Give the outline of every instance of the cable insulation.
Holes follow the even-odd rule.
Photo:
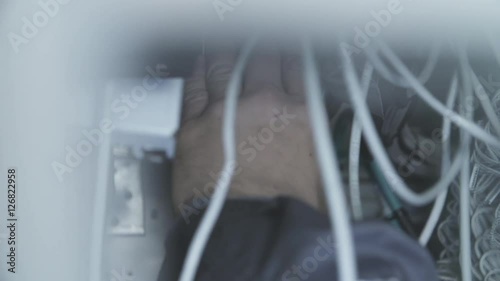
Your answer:
[[[372,48],[366,48],[365,52],[368,58],[372,63],[374,67],[377,71],[384,79],[397,86],[405,88],[410,88],[411,86],[404,78],[396,75],[391,72]],[[431,75],[434,70],[437,63],[438,59],[441,49],[441,43],[436,41],[433,45],[429,56],[420,74],[418,79],[420,83],[424,84],[430,79]]]
[[[460,178],[460,257],[462,281],[472,281],[472,269],[471,246],[470,210],[470,189],[469,185],[470,177],[470,163],[469,159],[471,138],[469,133],[465,130],[461,130],[462,150],[467,158],[463,160]],[[473,120],[474,108],[466,104],[473,96],[472,84],[470,79],[471,74],[469,65],[464,48],[459,48],[459,59],[461,67],[463,87],[463,103],[462,110],[463,110],[467,120]]]
[[[226,91],[226,100],[224,106],[224,116],[222,134],[223,147],[225,160],[222,173],[227,176],[219,178],[209,205],[191,241],[179,279],[181,281],[194,281],[199,264],[204,250],[207,244],[213,229],[222,210],[230,185],[234,171],[236,159],[235,127],[238,96],[241,88],[241,83],[244,70],[252,50],[258,39],[254,37],[246,43],[236,63]]]
[[[323,103],[320,84],[311,44],[308,39],[303,39],[302,43],[304,64],[304,76],[306,91],[306,100],[315,143],[315,147],[325,193],[332,230],[338,249],[337,254],[338,280],[349,281],[357,281],[357,266],[355,257],[354,246],[352,231],[349,219],[347,206],[337,158],[335,151],[332,146],[332,140],[328,124],[328,116]]]
[[[363,213],[361,196],[359,178],[360,152],[362,132],[361,126],[354,115],[352,124],[349,149],[349,181],[351,204],[353,214],[353,218],[357,221],[363,220]],[[364,99],[367,96],[373,71],[373,67],[370,63],[366,63],[362,75],[363,82],[362,80]]]
[[[480,127],[470,120],[468,120],[452,110],[448,109],[424,87],[395,54],[384,42],[378,41],[382,52],[399,72],[406,78],[415,91],[429,106],[442,115],[449,119],[458,126],[466,130],[472,135],[490,145],[500,148],[500,142],[497,137],[487,133]]]
[[[374,123],[362,94],[362,90],[355,72],[354,67],[350,58],[340,53],[342,60],[345,81],[349,92],[349,97],[355,110],[357,119],[361,123],[363,130],[363,135],[370,150],[390,186],[393,188],[397,195],[407,202],[414,205],[421,206],[429,203],[444,190],[448,187],[460,170],[460,165],[462,158],[461,154],[456,156],[450,168],[450,171],[442,176],[439,181],[423,193],[416,193],[408,187],[397,173],[390,160],[379,137]]]
[[[434,203],[433,207],[419,238],[419,243],[424,246],[427,244],[435,229],[445,205],[448,193],[448,189],[445,189],[437,198]],[[451,123],[449,119],[443,117],[442,134],[441,133],[442,147],[441,174],[442,173],[449,170],[451,158],[450,157],[450,143]],[[457,78],[454,74],[450,88],[447,99],[446,104],[447,108],[452,109],[457,97]]]

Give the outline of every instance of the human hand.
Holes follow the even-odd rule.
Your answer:
[[[238,104],[236,126],[237,162],[228,197],[260,197],[291,196],[318,208],[322,203],[320,184],[314,153],[314,149],[304,97],[301,61],[298,55],[288,52],[280,52],[276,46],[259,46],[250,59],[243,77],[243,84]],[[183,121],[178,136],[178,144],[173,173],[173,195],[174,205],[178,211],[194,198],[205,200],[212,194],[223,166],[223,158],[221,135],[224,99],[227,85],[238,55],[238,46],[234,45],[206,51],[206,55],[198,59],[192,77],[186,81],[184,98]]]

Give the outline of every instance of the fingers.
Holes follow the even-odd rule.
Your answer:
[[[223,99],[225,97],[226,89],[236,61],[238,52],[238,45],[234,42],[221,41],[215,44],[207,45],[206,64],[206,80],[210,103]]]
[[[285,92],[289,95],[299,100],[303,100],[305,91],[304,85],[303,72],[303,65],[302,58],[299,51],[291,50],[284,51],[283,58],[282,68],[283,84]]]
[[[199,117],[206,107],[208,103],[208,94],[206,89],[205,80],[205,60],[203,56],[200,56],[195,63],[193,74],[190,78],[186,80],[184,91],[182,118],[183,122],[194,118]]]
[[[250,59],[246,68],[243,79],[243,91],[246,95],[258,92],[263,89],[273,89],[273,93],[284,93],[302,100],[304,96],[304,89],[302,60],[298,51],[289,51],[282,53],[276,44],[266,43],[260,45]],[[204,69],[198,69],[196,79],[190,81],[186,86],[189,94],[186,94],[186,101],[190,103],[186,107],[185,120],[199,116],[208,103],[212,103],[224,99],[228,83],[233,71],[237,58],[240,45],[235,41],[222,40],[216,43],[207,44],[207,52],[205,56]],[[204,74],[206,79],[201,79]]]
[[[270,88],[279,90],[279,93],[283,91],[281,76],[281,55],[277,47],[273,45],[262,46],[262,44],[255,52],[249,61],[244,78],[244,94],[256,92],[264,88]]]

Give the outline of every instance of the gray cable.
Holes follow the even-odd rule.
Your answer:
[[[448,189],[445,189],[437,198],[434,203],[433,207],[419,238],[419,243],[424,246],[427,244],[439,221],[442,212],[445,205],[448,192]],[[441,174],[449,169],[451,160],[450,155],[450,143],[451,123],[449,119],[443,117],[442,130],[442,147]],[[456,99],[457,93],[457,79],[456,74],[453,77],[448,96],[446,103],[447,108],[452,109]]]
[[[367,106],[362,94],[362,90],[350,58],[341,54],[345,79],[349,93],[348,95],[355,110],[357,118],[361,124],[363,129],[363,135],[376,161],[387,180],[388,184],[392,187],[396,194],[400,196],[405,201],[411,204],[420,206],[430,203],[439,194],[448,187],[460,170],[460,164],[463,157],[461,153],[456,156],[450,168],[449,172],[441,176],[440,180],[426,191],[422,193],[416,193],[408,187],[395,170],[389,158],[379,137],[373,121],[371,117]]]
[[[462,144],[461,149],[467,158],[463,160],[460,181],[460,255],[461,267],[462,281],[472,281],[471,239],[470,218],[470,192],[469,188],[470,174],[470,164],[469,160],[471,136],[465,130],[461,130],[461,134]],[[464,49],[460,47],[459,54],[460,52],[459,59],[460,60],[463,84],[463,100],[466,101],[472,97],[473,93],[472,85],[470,79],[470,69]],[[474,108],[466,105],[462,107],[467,120],[472,120]]]
[[[429,106],[442,115],[448,118],[459,127],[466,130],[476,138],[496,147],[500,148],[500,142],[497,137],[487,133],[480,127],[470,120],[468,120],[455,112],[448,109],[426,89],[410,71],[406,67],[394,53],[385,43],[378,41],[382,52],[400,73],[405,77],[416,92]]]
[[[491,101],[488,96],[484,88],[477,77],[475,73],[469,65],[464,66],[470,71],[472,79],[472,83],[474,84],[474,91],[477,97],[480,102],[485,113],[488,119],[495,130],[496,134],[500,137],[500,120],[495,110],[492,105]]]
[[[470,171],[469,172],[470,162],[468,161],[463,161],[463,163],[460,180],[460,250],[460,254],[462,277],[462,281],[471,281],[472,279],[471,250],[470,219],[470,193],[469,189]],[[466,144],[470,144],[470,138],[465,135],[464,140],[466,148],[465,148],[464,152],[466,155],[470,153],[470,147]]]
[[[500,49],[499,45],[495,43],[494,37],[492,33],[488,33],[487,36],[488,39],[491,46],[493,52],[498,64],[500,64]]]
[[[359,175],[360,150],[362,133],[362,128],[354,115],[352,124],[349,149],[349,182],[351,203],[353,214],[353,218],[358,221],[363,219],[362,201],[360,192]],[[363,71],[362,80],[364,99],[368,93],[371,79],[373,72],[373,67],[371,63],[366,63]]]
[[[337,255],[338,280],[349,281],[357,281],[357,266],[355,257],[353,237],[349,219],[347,206],[337,158],[335,151],[332,146],[332,141],[328,124],[328,116],[322,100],[320,84],[311,44],[308,39],[303,39],[302,43],[304,60],[304,76],[306,91],[306,98],[310,120],[312,128],[317,156],[327,203],[332,230],[338,248]]]
[[[230,185],[235,167],[236,159],[235,126],[238,95],[240,91],[242,78],[244,69],[252,50],[257,42],[257,38],[253,38],[246,43],[236,64],[228,84],[225,104],[224,107],[224,115],[222,135],[223,145],[225,160],[223,170],[223,174],[229,176],[219,177],[213,196],[200,224],[195,232],[188,250],[179,280],[182,281],[194,281],[198,267],[204,250],[210,237],[212,231],[223,207]]]
[[[400,77],[392,73],[382,61],[378,55],[376,55],[376,51],[371,48],[366,48],[365,52],[367,56],[372,63],[374,67],[381,76],[386,80],[397,86],[405,88],[410,88],[411,86],[404,77]],[[420,83],[425,84],[429,79],[436,66],[437,62],[441,49],[441,43],[437,42],[433,44],[433,45],[429,56],[426,63],[419,76]]]

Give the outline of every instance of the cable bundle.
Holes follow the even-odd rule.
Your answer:
[[[489,281],[500,280],[500,153],[499,149],[480,141],[476,141],[472,155],[472,171],[469,184],[470,200],[470,224],[472,249],[471,253],[472,271],[473,280]],[[451,189],[451,198],[446,206],[448,215],[438,228],[438,238],[445,248],[441,253],[438,265],[441,280],[459,280],[460,265],[459,258],[460,250],[459,239],[459,228],[460,224],[459,211],[460,192],[459,185],[455,184]],[[491,100],[492,109],[496,112],[500,112],[500,91],[498,91]],[[486,133],[493,134],[494,128],[492,122],[481,122]]]
[[[424,85],[434,69],[439,51],[438,46],[434,49],[420,76],[415,76],[388,46],[377,40],[380,53],[367,49],[368,60],[361,80],[350,57],[340,50],[344,80],[355,115],[355,123],[350,142],[358,143],[363,137],[388,187],[403,201],[414,206],[421,206],[434,202],[432,212],[419,238],[421,244],[426,245],[438,222],[444,207],[451,214],[438,226],[438,238],[445,247],[438,262],[439,273],[442,280],[482,280],[500,280],[500,208],[496,207],[500,201],[500,141],[495,134],[500,135],[500,121],[496,115],[500,105],[500,91],[490,100],[469,64],[464,48],[460,46],[458,53],[461,68],[459,80],[455,74],[452,79],[446,105],[440,102]],[[390,82],[411,89],[431,108],[443,116],[443,147],[442,174],[438,181],[422,193],[415,193],[398,174],[381,141],[365,100],[367,90],[373,69]],[[340,280],[349,281],[358,280],[352,233],[338,162],[328,130],[328,119],[321,95],[321,88],[311,41],[304,39],[302,47],[305,70],[306,97],[325,194],[334,237],[338,242],[337,260]],[[237,63],[228,86],[224,111],[223,138],[225,161],[225,170],[229,176],[219,180],[214,195],[189,248],[179,281],[193,281],[203,252],[223,205],[229,188],[235,160],[235,136],[234,132],[237,100],[243,71],[256,39],[252,39],[246,44]],[[352,201],[356,217],[361,213],[359,198],[359,147],[354,146],[350,153],[350,183],[351,194],[356,194]],[[466,106],[475,93],[489,121],[478,125],[473,120],[474,109]],[[452,158],[449,139],[451,123],[460,128],[460,146]],[[384,57],[398,73],[394,77],[383,64],[380,55]],[[461,112],[454,111],[453,107],[458,91],[461,95]],[[476,142],[473,153],[473,170],[470,172],[470,145],[474,136]],[[451,184],[452,198],[446,205],[446,197]],[[459,182],[453,182],[459,174]],[[462,86],[459,92],[458,80]],[[500,54],[496,55],[500,64]]]

